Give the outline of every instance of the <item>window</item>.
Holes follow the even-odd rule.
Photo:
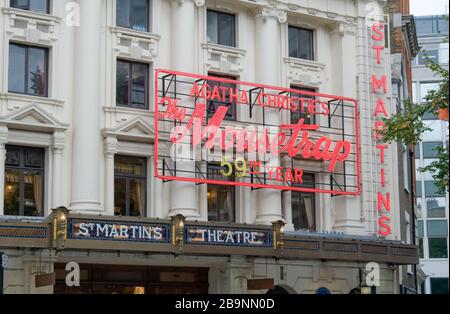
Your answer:
[[[424,142],[423,145],[423,158],[437,158],[438,156],[436,149],[439,147],[443,146],[443,143],[441,142]]]
[[[443,197],[433,197],[431,198],[426,198],[427,213],[427,217],[430,218],[445,218],[446,216],[445,209],[446,203],[446,199]]]
[[[288,30],[289,34],[289,56],[295,58],[310,60],[314,60],[313,35],[313,30],[295,27],[290,25]]]
[[[437,50],[422,50],[424,51],[420,51],[418,55],[418,64],[421,65],[425,65],[426,61],[426,55],[432,62],[437,63],[439,63],[439,51]]]
[[[420,88],[421,102],[426,102],[426,97],[430,91],[437,90],[439,87],[439,83],[437,82],[430,82],[426,83],[422,83],[420,84]]]
[[[418,236],[419,238],[423,238],[424,236],[424,224],[423,220],[419,220],[418,223]]]
[[[117,106],[134,108],[139,109],[148,109],[149,105],[149,68],[148,64],[130,62],[122,60],[118,60],[117,63],[116,86],[116,102]]]
[[[50,0],[11,0],[10,5],[11,7],[26,10],[49,14],[50,12],[49,10],[50,6],[49,4]]]
[[[8,76],[9,80],[9,92],[40,96],[46,97],[48,92],[47,84],[48,80],[48,49],[39,47],[27,46],[11,43],[9,46],[9,72]]]
[[[211,10],[207,10],[207,37],[208,43],[212,43],[221,45],[234,47],[236,46],[235,33],[235,15],[216,11]]]
[[[449,292],[449,279],[447,278],[430,278],[431,292],[431,294],[448,294]]]
[[[422,117],[423,122],[424,121],[429,120],[435,120],[437,119],[436,114],[431,111],[427,111],[427,113],[426,111]]]
[[[416,184],[416,197],[422,197],[422,183],[421,181],[417,181]]]
[[[44,200],[44,149],[13,146],[6,146],[5,176],[4,195],[4,203],[5,215],[18,216],[43,216]]]
[[[149,0],[117,0],[116,15],[116,25],[120,27],[130,28],[137,31],[148,32],[149,30],[149,21],[150,9]]]
[[[415,17],[416,28],[418,36],[426,36],[424,35],[430,36],[434,35],[435,36],[440,36],[448,34],[448,23],[444,16],[438,16],[425,16]]]
[[[447,225],[447,221],[445,220],[428,220],[427,223],[427,231],[428,237],[439,236],[447,236],[448,234]]]
[[[424,125],[430,128],[431,130],[424,132],[422,136],[422,141],[427,142],[436,142],[441,141],[441,144],[442,143],[444,132],[443,133],[442,122],[444,122],[440,120],[436,120],[436,115],[433,120],[426,121],[425,120]]]
[[[417,144],[415,147],[415,152],[416,164],[418,164],[417,160],[420,159],[420,144]]]
[[[228,110],[224,119],[231,121],[236,121],[236,106],[235,102],[230,99],[230,93],[226,93],[226,97],[224,102],[213,100],[208,100],[207,111],[207,117],[210,118],[214,115],[219,106],[227,106]],[[236,84],[225,82],[221,82],[212,80],[207,83],[210,85],[211,91],[216,85],[219,89],[222,87],[235,89],[237,88]],[[231,80],[236,80],[236,77],[222,75],[218,75],[209,73],[209,76]]]
[[[208,204],[208,221],[229,222],[235,222],[235,186],[230,186],[222,185],[208,184],[207,198]],[[220,170],[227,171],[226,167],[220,167],[219,165],[210,163],[208,166],[207,175],[208,179],[212,179],[224,181],[234,181],[234,176],[224,177],[220,172]]]
[[[292,213],[292,217],[294,228],[297,230],[308,230],[315,231],[316,229],[315,199],[315,194],[311,193],[292,191],[291,195]],[[313,188],[315,183],[313,174],[303,174],[303,184],[297,186]]]
[[[432,259],[434,258],[439,259],[448,258],[447,243],[447,238],[428,238],[429,254],[429,258]]]
[[[429,258],[448,258],[447,238],[448,234],[447,221],[445,220],[427,220],[427,230],[429,250]]]
[[[315,124],[315,114],[311,114],[308,109],[313,107],[309,105],[309,101],[315,99],[315,97],[310,95],[302,94],[300,91],[312,92],[316,92],[316,90],[312,88],[295,86],[296,85],[291,85],[291,89],[299,90],[300,93],[291,93],[291,97],[297,97],[301,100],[298,101],[298,110],[293,112],[291,110],[291,124],[297,124],[300,119],[305,119],[304,124]]]
[[[146,200],[146,183],[147,179],[146,172],[146,159],[144,158],[133,157],[117,155],[115,158],[115,176],[114,183],[115,215],[128,216],[145,216]]]
[[[425,181],[425,196],[428,197],[437,197],[442,196],[442,195],[438,193],[438,188],[435,182],[433,181]]]

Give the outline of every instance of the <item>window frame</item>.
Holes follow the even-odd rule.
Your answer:
[[[215,78],[231,80],[236,81],[238,80],[238,77],[228,74],[221,74],[212,72],[208,72],[208,77]],[[237,121],[237,106],[235,102],[230,102],[232,111],[232,117],[228,117],[226,114],[223,121]],[[209,106],[211,102],[215,104],[216,110],[218,105],[225,104],[229,104],[225,102],[214,101],[210,100],[207,100],[206,116],[207,122],[213,116],[215,112],[211,114],[209,112]],[[211,82],[213,82],[215,86],[216,85],[220,86],[224,82],[212,80],[209,80],[205,82],[211,86]],[[239,85],[235,84],[234,84],[233,88],[239,89]]]
[[[314,87],[297,85],[295,84],[291,84],[290,87],[291,90],[297,90],[299,91],[298,95],[301,95],[301,91],[316,93],[318,89]],[[312,115],[308,118],[308,122],[305,116],[305,125],[315,124],[317,122],[316,119],[316,115]],[[299,122],[293,122],[293,120],[292,116],[294,112],[290,111],[289,119],[291,124],[295,124]],[[299,119],[301,119],[303,115],[308,115],[305,113],[302,114],[300,111],[299,115],[300,113]],[[310,98],[312,99],[316,99],[316,97],[314,96]],[[292,92],[288,93],[292,96]],[[302,110],[300,108],[300,106],[298,110]]]
[[[45,148],[37,147],[25,146],[13,145],[6,145],[5,147],[6,153],[10,149],[20,150],[20,162],[19,166],[12,165],[8,165],[6,157],[5,155],[5,182],[6,184],[6,171],[11,170],[19,171],[20,175],[19,184],[19,215],[10,215],[6,214],[7,209],[5,205],[4,210],[4,214],[7,216],[30,217],[45,217],[45,194],[46,188],[45,184],[46,180],[46,157]],[[24,172],[26,171],[33,171],[40,172],[41,178],[41,184],[42,188],[41,195],[41,204],[42,208],[36,210],[42,212],[42,216],[25,216],[25,189]],[[23,164],[25,153],[25,151],[38,151],[42,154],[41,157],[41,167],[28,167]],[[6,198],[2,201],[5,203]]]
[[[21,95],[25,95],[37,97],[49,98],[49,85],[50,79],[49,81],[50,76],[49,69],[49,60],[50,48],[47,47],[31,45],[10,41],[8,48],[8,56],[9,60],[8,65],[8,93],[11,93]],[[44,51],[44,55],[45,79],[46,82],[45,87],[45,91],[44,95],[40,95],[28,93],[29,85],[28,87],[29,81],[29,49],[39,49]],[[11,59],[10,50],[11,45],[13,45],[25,49],[25,62],[24,69],[25,71],[23,79],[24,81],[24,92],[12,91],[10,89],[10,79],[9,72],[11,63]]]
[[[428,142],[422,142],[422,147],[423,151],[422,153],[423,159],[436,159],[438,158],[438,154],[435,149],[440,146],[444,146],[443,145],[442,141],[432,141]],[[437,145],[430,151],[433,153],[435,153],[435,155],[433,156],[428,155],[428,150],[425,150],[425,147],[429,148],[427,147],[430,145]]]
[[[116,80],[115,87],[116,91],[115,95],[116,99],[115,103],[116,107],[123,108],[135,109],[140,110],[150,110],[150,93],[151,95],[150,73],[151,71],[149,63],[127,60],[128,59],[117,58],[116,63]],[[146,67],[145,84],[144,97],[145,103],[143,108],[132,106],[133,101],[132,100],[132,95],[133,91],[131,87],[132,86],[131,81],[132,80],[133,68],[135,64],[143,65]],[[127,63],[130,76],[128,90],[128,103],[126,106],[118,104],[117,92],[118,94],[118,81],[117,77],[118,73],[118,66],[119,62]]]
[[[298,26],[289,24],[288,26],[288,30],[287,34],[288,38],[287,43],[288,41],[288,54],[289,58],[293,58],[301,60],[316,61],[316,57],[315,36],[315,30],[311,28],[300,27]],[[289,31],[291,28],[296,29],[297,33],[297,50],[299,54],[299,49],[301,45],[299,40],[300,38],[299,33],[300,35],[300,30],[308,31],[311,35],[310,46],[311,59],[304,58],[300,58],[297,54],[297,56],[292,56],[290,52],[291,48],[290,50],[291,44],[289,38]]]
[[[213,222],[224,223],[233,223],[237,222],[236,215],[237,211],[236,200],[236,186],[230,185],[212,184],[208,184],[208,186],[226,187],[232,194],[232,212],[233,216],[231,220],[229,221],[213,220]],[[211,167],[215,170],[220,171],[221,168],[219,163],[215,162],[209,162],[207,165],[207,176]],[[217,199],[216,202],[216,217],[220,217],[220,211],[218,206],[217,205]],[[232,176],[228,177],[228,181],[235,181],[234,169],[233,167],[233,171]],[[208,220],[208,221],[212,222],[209,219],[209,206],[207,206]]]
[[[448,236],[433,236],[431,237],[427,236],[428,252],[428,259],[433,260],[439,260],[448,259],[449,248],[448,245]],[[431,254],[431,249],[430,240],[443,240],[443,241],[445,244],[446,248],[446,252],[445,257],[432,257]]]
[[[146,20],[145,31],[137,30],[133,28],[132,29],[131,17],[133,16],[133,12],[132,8],[133,6],[134,0],[127,0],[129,5],[128,6],[128,24],[127,26],[119,25],[118,22],[118,8],[117,3],[118,5],[118,0],[115,1],[116,8],[115,13],[116,17],[115,21],[116,27],[120,27],[128,29],[133,31],[140,32],[148,33],[151,32],[152,5],[152,0],[146,0],[147,2],[147,16]]]
[[[12,8],[17,9],[24,10],[32,12],[40,13],[45,14],[51,14],[51,0],[46,0],[46,12],[42,12],[33,10],[30,9],[30,1],[33,1],[31,0],[27,0],[27,8],[23,8],[17,7],[12,5],[12,0],[9,1],[9,6]]]
[[[118,157],[123,157],[128,158],[139,159],[143,161],[143,171],[144,175],[137,175],[125,173],[117,172],[115,168],[116,168],[114,163],[114,183],[118,179],[124,179],[126,187],[125,194],[125,215],[121,216],[130,217],[137,217],[130,215],[130,184],[132,180],[140,180],[144,185],[144,205],[143,203],[144,212],[140,214],[142,218],[147,216],[147,202],[148,204],[147,195],[148,178],[147,167],[147,163],[148,161],[146,157],[133,156],[118,154],[116,154],[114,160]],[[114,196],[114,208],[117,201]],[[116,186],[114,186],[114,195],[115,197],[115,192]]]
[[[314,230],[306,229],[312,231],[317,231],[318,226],[317,223],[317,217],[318,217],[316,208],[317,206],[316,193],[312,192],[291,191],[291,211],[292,223],[294,227],[295,230],[306,230],[304,229],[297,228],[294,223],[294,209],[292,205],[292,194],[298,194],[300,199],[302,195],[312,196],[311,197],[312,201],[313,216],[314,226]],[[316,182],[315,174],[313,173],[304,173],[303,177],[307,176],[311,176],[312,180],[311,185],[307,183],[299,184],[294,184],[294,186],[300,187],[304,187],[306,186],[315,188]]]
[[[227,47],[232,47],[236,48],[237,46],[237,14],[225,12],[209,8],[207,8],[206,13],[206,33],[207,43],[210,43]],[[232,45],[227,45],[222,43],[221,41],[221,37],[220,35],[221,33],[219,25],[220,24],[219,19],[221,15],[231,16],[233,18],[232,29]],[[208,22],[207,23],[208,16],[208,12],[211,12],[216,14],[217,26],[216,24],[217,30],[217,41],[216,43],[208,41],[208,26],[207,28]]]
[[[448,290],[449,278],[447,277],[431,277],[430,280],[430,294],[448,294]],[[446,281],[447,285],[447,290],[446,292],[434,293],[433,292],[433,280],[435,284],[437,280],[441,280]]]

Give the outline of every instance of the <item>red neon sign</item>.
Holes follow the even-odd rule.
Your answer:
[[[360,195],[360,166],[358,104],[354,99],[219,78],[165,70],[155,70],[155,128],[156,132],[155,147],[155,175],[160,179],[261,188],[328,193],[336,195]],[[315,182],[304,180],[304,174],[315,174]],[[210,174],[207,165],[216,165],[217,173]],[[237,118],[233,118],[230,112],[238,113]]]
[[[372,73],[371,78],[371,91],[376,99],[376,103],[372,104],[374,107],[373,115],[376,120],[379,117],[387,118],[389,115],[382,96],[387,94],[387,77],[385,73],[380,77]],[[378,233],[382,236],[386,237],[392,233],[391,220],[387,213],[391,212],[391,194],[388,192],[384,193],[378,190],[377,195],[377,209],[379,214],[378,223]],[[386,187],[385,166],[385,151],[389,146],[380,143],[381,139],[380,131],[385,127],[384,122],[375,120],[374,124],[376,148],[378,155],[378,161],[381,166],[380,169],[380,181],[379,183],[382,189]],[[384,44],[385,39],[384,24],[378,21],[371,26],[371,38],[373,42],[372,47],[376,54],[376,64],[381,64],[381,51],[385,48],[379,44]]]

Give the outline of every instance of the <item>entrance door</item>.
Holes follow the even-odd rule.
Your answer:
[[[80,287],[69,287],[66,285],[65,278],[67,274],[64,264],[55,264],[55,270],[57,278],[54,290],[55,294],[208,294],[208,268],[176,267],[159,267],[102,265],[80,264]]]

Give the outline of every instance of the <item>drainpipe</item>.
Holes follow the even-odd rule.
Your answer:
[[[415,204],[415,186],[414,182],[415,174],[415,170],[413,166],[414,164],[413,162],[415,158],[414,153],[415,147],[411,144],[409,144],[408,147],[410,163],[411,189],[411,197],[412,219],[412,236],[414,243],[415,246],[416,244],[416,225]],[[418,289],[417,266],[415,263],[413,266],[414,282],[415,290],[418,295]]]

